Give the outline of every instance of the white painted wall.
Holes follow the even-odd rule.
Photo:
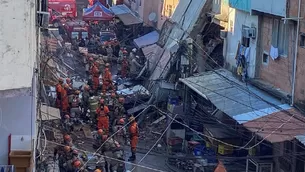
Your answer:
[[[8,158],[8,137],[11,133],[15,142],[11,145],[13,149],[21,149],[25,150],[29,148],[31,137],[34,138],[36,137],[35,127],[36,128],[35,122],[36,118],[36,104],[32,96],[23,96],[19,97],[0,98],[0,138],[1,136],[0,143],[0,164],[6,165]],[[23,141],[21,141],[21,137],[23,137]]]
[[[227,45],[224,46],[224,54],[226,62],[229,63],[230,67],[228,68],[232,69],[232,66],[236,68],[236,62],[235,58],[238,46],[238,42],[241,41],[242,35],[242,25],[244,25],[250,27],[256,27],[256,31],[257,30],[258,24],[258,17],[256,16],[251,16],[249,13],[241,11],[236,9],[230,8],[229,11],[228,28],[228,32],[226,40],[227,44]],[[250,61],[248,71],[248,76],[252,79],[255,75],[255,67],[257,38],[255,39],[251,39],[250,44]]]

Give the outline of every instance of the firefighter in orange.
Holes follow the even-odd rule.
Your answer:
[[[69,113],[69,102],[68,93],[67,95],[69,88],[68,84],[65,84],[64,87],[64,89],[62,89],[61,96],[62,101],[61,102],[61,109],[63,113]]]
[[[105,69],[103,75],[103,79],[102,79],[103,81],[102,90],[105,94],[109,89],[114,89],[113,86],[112,79],[112,75],[110,71],[110,64],[108,63],[105,64]]]
[[[101,99],[100,102],[100,107],[96,110],[98,121],[98,129],[101,129],[106,133],[104,134],[108,134],[109,130],[109,119],[108,115],[110,111],[109,112],[109,108],[104,104],[104,99]]]
[[[61,94],[63,90],[63,80],[64,79],[60,78],[59,77],[58,82],[56,85],[56,107],[60,109],[61,109],[61,103],[62,99],[61,95],[63,94]]]
[[[129,129],[130,139],[130,143],[132,155],[129,157],[128,161],[135,161],[136,157],[136,149],[138,142],[139,132],[138,125],[135,119],[136,118],[132,116],[129,118],[130,124]]]
[[[94,62],[92,67],[91,70],[93,85],[93,90],[96,91],[97,91],[97,90],[99,86],[99,76],[100,76],[99,72],[98,63],[96,62]]]

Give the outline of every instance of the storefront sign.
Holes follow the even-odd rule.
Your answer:
[[[95,11],[94,13],[94,17],[102,17],[103,16],[103,12],[101,11]]]

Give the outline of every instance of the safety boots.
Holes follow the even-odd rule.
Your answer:
[[[135,153],[131,153],[133,154],[129,157],[128,161],[135,161],[136,160],[136,156]]]

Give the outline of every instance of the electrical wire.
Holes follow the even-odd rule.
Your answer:
[[[290,119],[293,117],[292,115]]]
[[[146,157],[153,149],[159,142],[163,137],[167,131],[171,126],[171,125],[174,121],[175,118],[176,120],[177,115],[178,114],[176,114],[166,128],[160,136],[153,145],[143,157],[139,160],[138,164],[140,164]],[[134,168],[131,170],[131,172],[136,169]]]
[[[86,151],[88,150],[84,150],[77,148],[72,148],[81,152],[88,153],[93,153],[93,156],[98,155],[102,157],[106,157],[105,158],[120,162],[128,164],[139,167],[149,170],[151,170],[161,172],[165,172],[165,171],[149,167],[137,164],[122,160],[118,159],[103,155],[92,152]],[[45,141],[55,145],[62,146],[64,147],[65,145],[57,143],[58,142],[49,141],[51,140],[47,140]]]

